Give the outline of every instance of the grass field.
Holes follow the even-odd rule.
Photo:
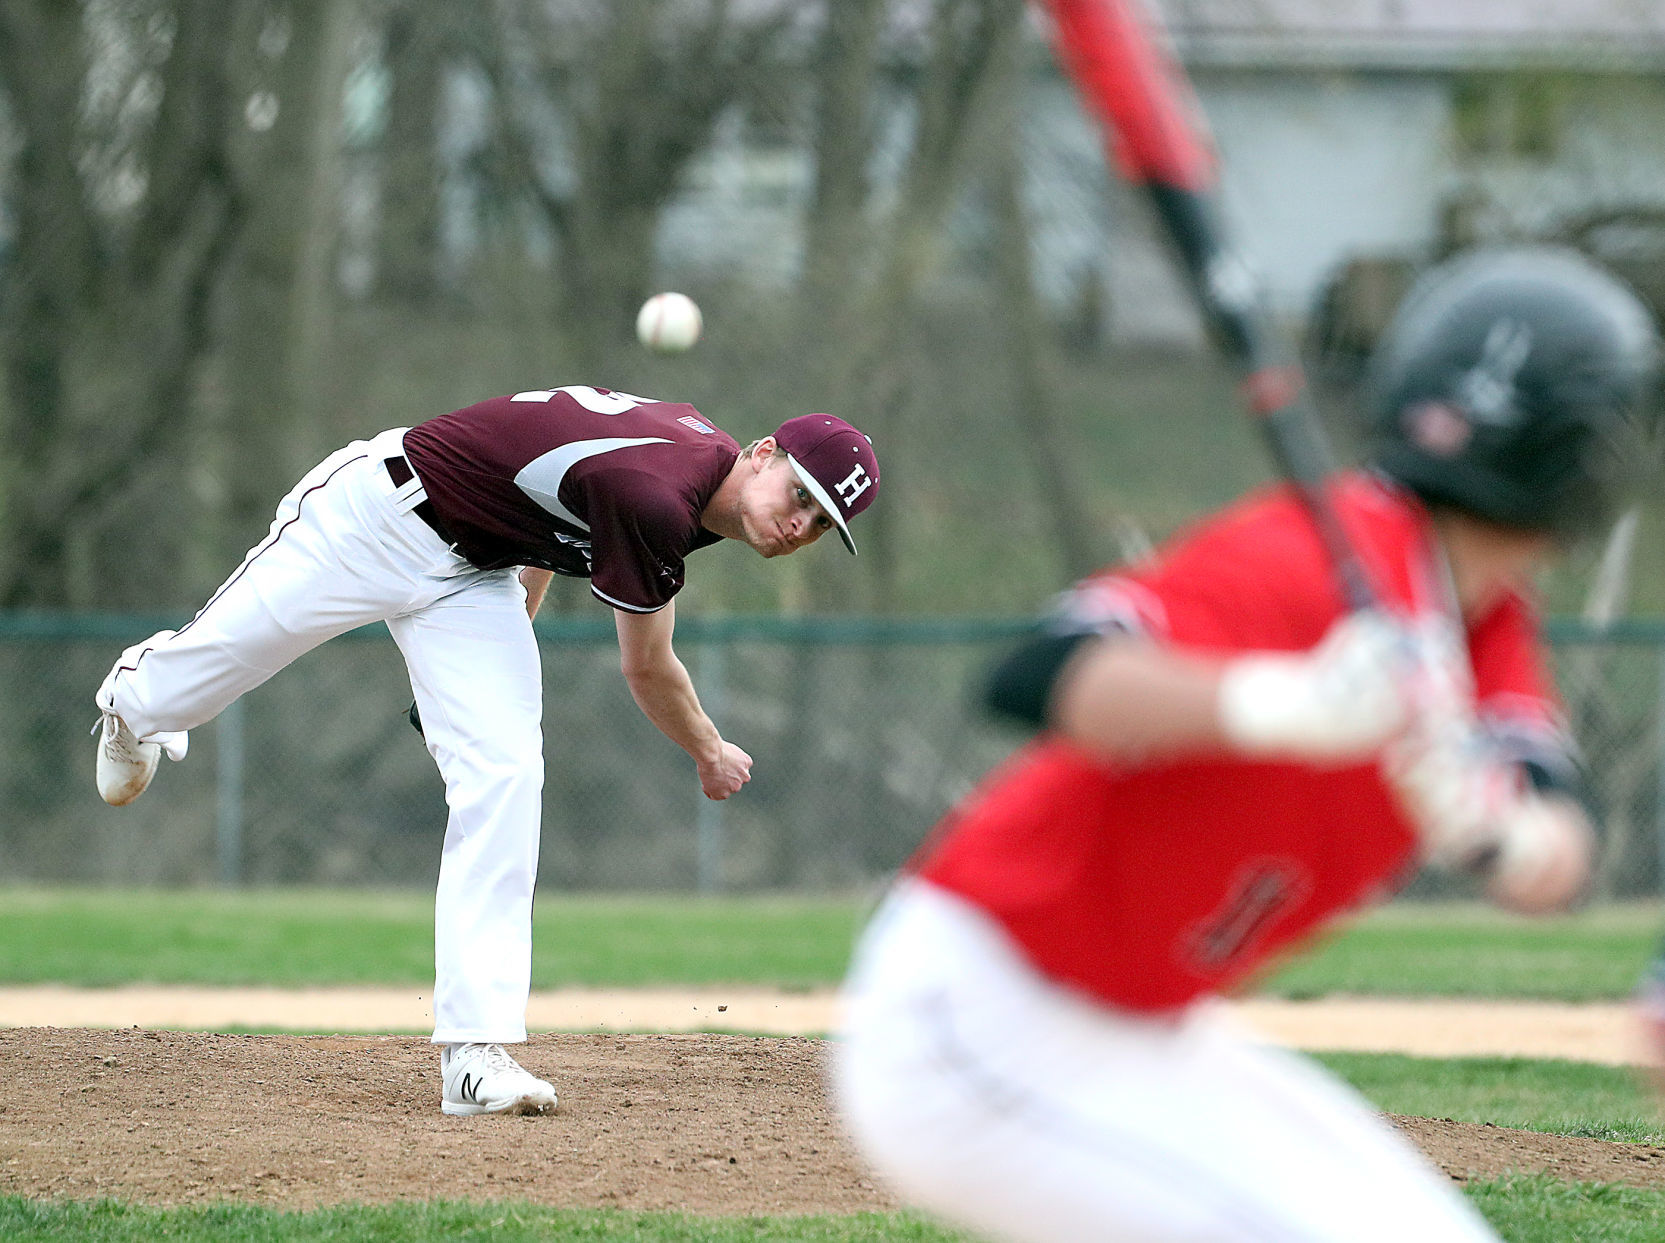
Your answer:
[[[1556,918],[1537,920],[1511,916],[1482,905],[1399,904],[1378,910],[1284,966],[1267,984],[1265,991],[1293,998],[1343,993],[1413,996],[1544,999],[1574,1002],[1626,998],[1634,988],[1639,974],[1657,946],[1665,921],[1657,904],[1636,904],[1594,909]]]
[[[305,985],[426,982],[431,972],[431,899],[425,894],[337,892],[153,893],[0,889],[0,983],[59,982],[98,986],[139,982]],[[608,1211],[562,1211],[531,1205],[431,1203],[287,1213],[244,1205],[162,1210],[112,1203],[49,1203],[0,1197],[0,1237],[11,1242],[194,1240],[591,1240],[957,1240],[961,1236],[914,1217],[710,1218]],[[1377,913],[1272,977],[1267,991],[1300,997],[1332,992],[1589,1000],[1626,996],[1655,943],[1661,912],[1652,905],[1602,909],[1533,925],[1474,907],[1398,906]],[[857,900],[604,898],[545,894],[538,906],[537,986],[742,983],[811,988],[835,985],[868,905]],[[1665,1128],[1655,1104],[1629,1071],[1571,1063],[1496,1059],[1431,1060],[1379,1054],[1329,1054],[1320,1058],[1386,1111],[1665,1145]],[[1627,1243],[1665,1239],[1665,1194],[1524,1177],[1467,1185],[1466,1192],[1511,1243]]]
[[[428,893],[272,890],[187,892],[0,889],[0,983],[64,983],[91,986],[144,982],[208,985],[422,984],[432,977],[432,899]],[[1403,905],[1381,909],[1293,961],[1265,983],[1264,991],[1297,998],[1342,993],[1412,996],[1518,997],[1578,1001],[1624,998],[1660,937],[1662,918],[1658,906],[1638,903],[1533,922],[1477,906]],[[803,989],[836,986],[870,903],[867,899],[693,898],[683,895],[613,897],[543,894],[535,912],[534,987],[747,984]]]
[[[143,982],[224,986],[265,984],[290,987],[355,984],[424,984],[433,978],[431,893],[341,891],[76,891],[0,889],[0,984],[49,982],[96,986]],[[867,906],[851,899],[696,899],[685,896],[604,898],[544,894],[539,897],[535,919],[534,987],[743,983],[798,989],[831,986],[840,978]]]
[[[865,1214],[847,1217],[712,1218],[606,1211],[566,1211],[521,1204],[434,1204],[285,1213],[250,1207],[156,1210],[111,1204],[48,1206],[0,1197],[0,1238],[16,1243],[144,1243],[161,1238],[186,1243],[334,1243],[347,1239],[368,1243],[446,1243],[461,1239],[490,1240],[494,1243],[548,1243],[571,1240],[598,1243],[858,1243],[881,1239],[898,1243],[959,1243],[968,1236],[910,1216]],[[1612,1186],[1565,1183],[1537,1176],[1473,1184],[1467,1190],[1473,1201],[1510,1243],[1655,1243],[1665,1236],[1665,1195]]]
[[[163,1238],[184,1243],[434,1243],[473,1239],[498,1243],[550,1243],[557,1240],[635,1243],[753,1243],[763,1240],[789,1240],[793,1243],[864,1243],[877,1239],[924,1243],[957,1243],[966,1236],[911,1216],[870,1214],[843,1216],[778,1218],[709,1218],[670,1213],[644,1213],[604,1210],[558,1210],[530,1204],[496,1203],[488,1205],[444,1203],[328,1209],[291,1213],[246,1206],[158,1210],[110,1203],[51,1205],[0,1197],[0,1237],[13,1243],[144,1243]]]
[[[1566,1061],[1511,1058],[1432,1059],[1392,1054],[1322,1053],[1315,1058],[1355,1087],[1383,1111],[1418,1117],[1433,1117],[1599,1139],[1665,1145],[1665,1117],[1636,1075],[1629,1069]]]
[[[288,1213],[245,1205],[163,1210],[115,1204],[48,1204],[0,1197],[0,1237],[11,1243],[144,1243],[163,1238],[180,1243],[438,1243],[470,1239],[503,1243],[818,1243],[862,1243],[878,1239],[903,1243],[962,1243],[968,1236],[910,1215],[863,1214],[844,1217],[710,1218],[677,1214],[563,1210],[503,1202],[482,1205],[447,1203],[335,1208]],[[1665,1194],[1609,1185],[1567,1183],[1538,1175],[1468,1184],[1466,1194],[1509,1243],[1656,1243],[1665,1236]]]

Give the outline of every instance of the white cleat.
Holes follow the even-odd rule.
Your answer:
[[[137,799],[146,789],[155,775],[160,756],[164,754],[172,761],[183,760],[188,752],[189,740],[187,731],[157,733],[145,741],[140,741],[117,714],[105,710],[92,732],[99,737],[96,774],[99,793],[106,802],[114,806],[123,806]]]
[[[551,1084],[532,1075],[519,1065],[500,1044],[467,1043],[444,1045],[441,1050],[442,1084],[442,1110],[446,1115],[469,1116],[491,1113],[522,1114],[542,1114],[554,1112],[558,1098]]]
[[[131,803],[143,793],[155,775],[163,748],[156,742],[140,742],[117,714],[105,711],[94,731],[99,735],[96,771],[97,786],[102,799],[114,807]]]

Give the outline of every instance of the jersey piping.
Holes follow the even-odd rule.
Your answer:
[[[595,588],[592,582],[591,591],[596,597],[614,608],[639,614],[651,614],[662,610],[666,606],[649,607],[628,603],[611,596]]]

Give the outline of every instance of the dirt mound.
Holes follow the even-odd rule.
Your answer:
[[[159,1031],[23,1028],[0,1031],[0,1051],[13,1079],[0,1112],[0,1192],[39,1198],[113,1197],[157,1205],[226,1199],[288,1207],[428,1198],[517,1199],[562,1206],[684,1210],[712,1214],[842,1213],[895,1207],[862,1168],[843,1139],[822,1085],[825,1042],[809,1038],[718,1035],[540,1035],[522,1050],[526,1066],[556,1082],[562,1105],[553,1118],[446,1118],[437,1111],[437,1056],[420,1038],[203,1034]],[[1430,1120],[1398,1119],[1419,1145],[1455,1177],[1490,1177],[1514,1168],[1588,1180],[1665,1187],[1665,1150]]]
[[[1482,1124],[1389,1115],[1392,1121],[1457,1181],[1494,1179],[1510,1172],[1545,1173],[1569,1181],[1625,1184],[1656,1189],[1665,1188],[1665,1148],[1585,1138],[1551,1135]]]
[[[159,1205],[230,1199],[285,1207],[427,1198],[520,1199],[563,1206],[685,1210],[716,1214],[851,1212],[889,1205],[844,1145],[821,1085],[822,1042],[811,1039],[684,1035],[548,1035],[524,1045],[521,1061],[555,1082],[563,1100],[550,1118],[449,1118],[438,1112],[438,1054],[422,1038],[243,1035],[39,1028],[0,1031],[0,1054],[9,1055],[15,1074],[0,1113],[0,1192],[45,1198],[109,1196]]]

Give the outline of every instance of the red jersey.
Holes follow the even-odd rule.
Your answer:
[[[938,829],[913,864],[920,876],[979,905],[1003,925],[1042,974],[1119,1007],[1158,1012],[1234,986],[1276,951],[1342,912],[1387,893],[1413,874],[1417,836],[1373,762],[1332,768],[1215,756],[1133,765],[1093,759],[1056,737],[1042,736],[993,773]],[[1304,650],[1313,648],[1344,612],[1331,567],[1307,516],[1286,488],[1251,496],[1183,536],[1147,565],[1086,580],[1072,595],[1077,612],[1221,659],[1250,650]],[[1416,617],[1446,606],[1443,564],[1421,503],[1387,481],[1363,474],[1346,476],[1335,492],[1338,512],[1386,606]],[[1508,596],[1466,629],[1480,711],[1515,736],[1558,742],[1534,614],[1520,597]]]
[[[441,521],[463,555],[480,568],[526,565],[591,579],[592,592],[605,603],[630,612],[657,612],[683,587],[685,555],[722,538],[703,527],[699,517],[739,457],[739,444],[685,403],[661,402],[582,385],[490,399],[415,426],[403,438],[406,453]]]

